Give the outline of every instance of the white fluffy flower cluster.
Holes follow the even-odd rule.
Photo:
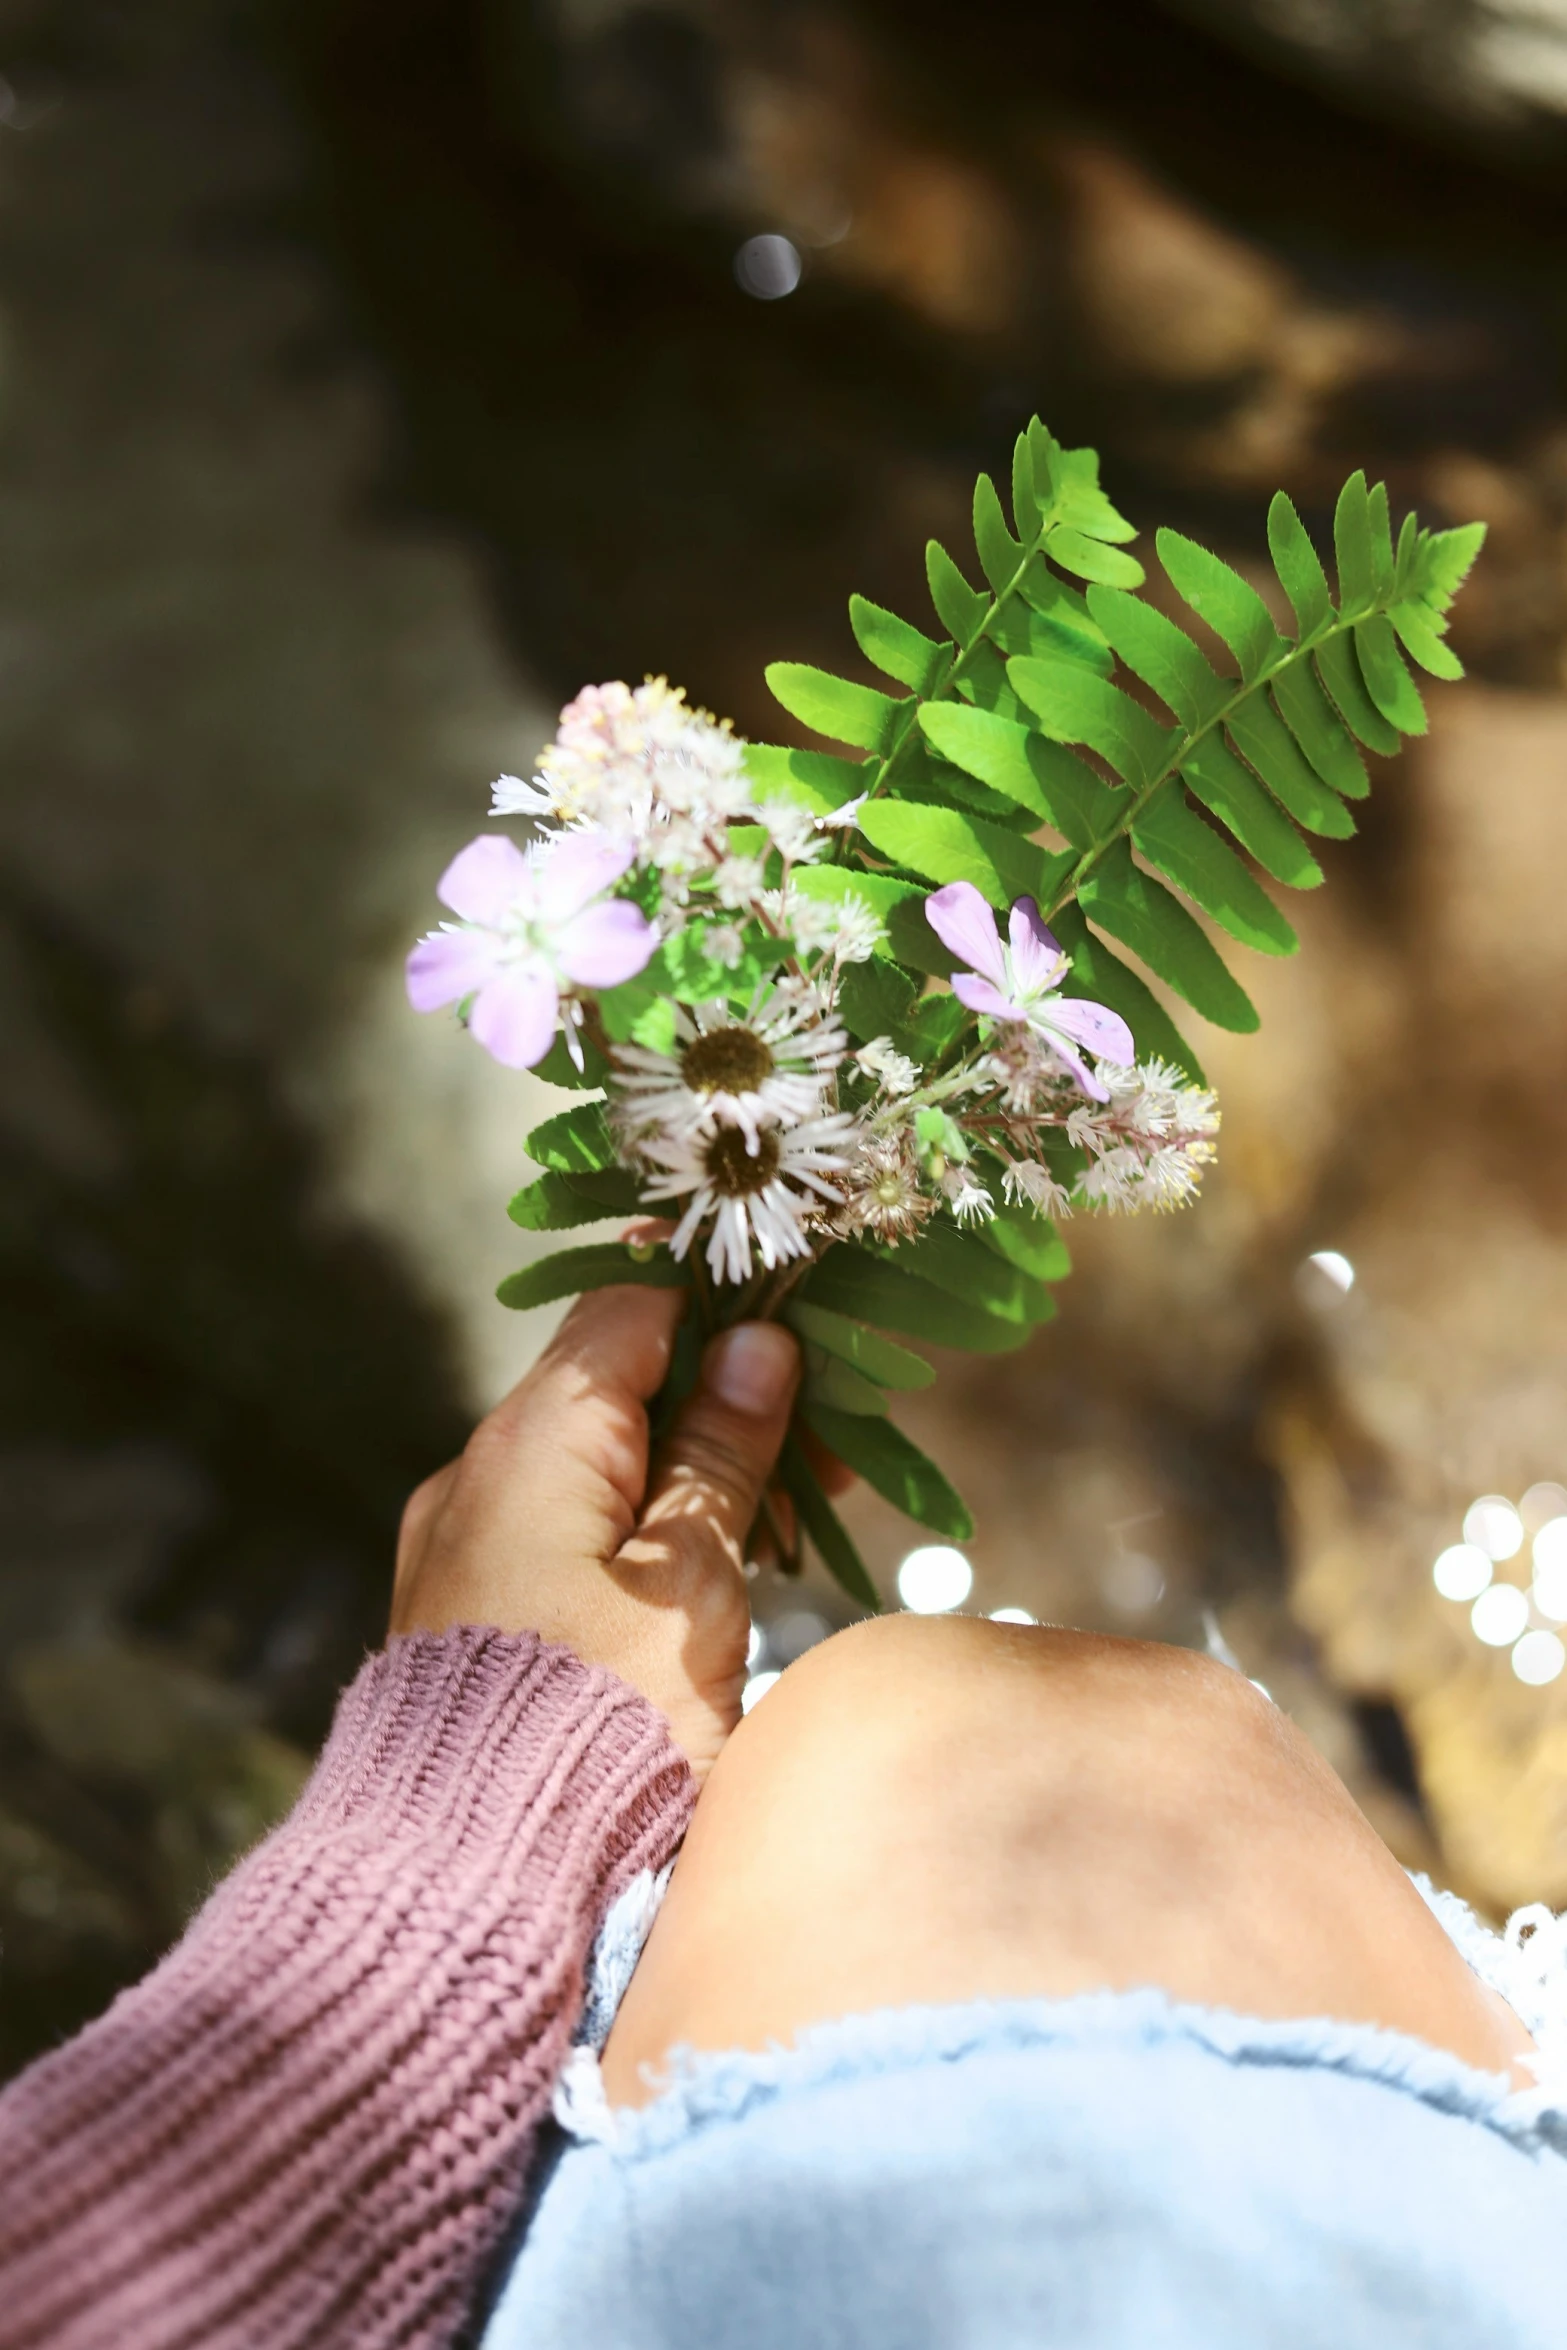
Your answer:
[[[659,677],[632,688],[620,681],[588,686],[562,711],[557,734],[541,755],[533,781],[503,775],[494,786],[493,813],[525,815],[555,825],[594,829],[634,844],[638,860],[650,864],[678,889],[697,872],[711,871],[725,859],[729,823],[752,815],[751,785],[744,768],[744,746],[727,724],[687,705],[683,691]]]
[[[824,817],[784,795],[758,796],[745,764],[745,745],[729,724],[687,704],[683,689],[651,677],[633,689],[620,680],[585,687],[562,712],[556,736],[540,755],[535,777],[502,776],[493,787],[492,813],[524,816],[548,826],[592,830],[634,847],[636,861],[658,872],[668,928],[700,880],[708,883],[719,908],[735,914],[762,912],[786,926],[808,952],[827,951],[844,961],[871,953],[881,932],[861,900],[831,906],[765,887],[765,857],[731,850],[731,825],[758,825],[786,869],[815,861],[834,830],[852,824],[858,800]]]
[[[1084,1100],[1070,1089],[1062,1072],[1051,1101],[1047,1076],[1036,1072],[1027,1084],[1033,1134],[1056,1128],[1088,1162],[1074,1182],[1065,1186],[1036,1155],[1011,1159],[1004,1174],[1007,1197],[1026,1200],[1041,1213],[1066,1216],[1081,1207],[1103,1212],[1165,1211],[1187,1204],[1197,1192],[1204,1169],[1215,1160],[1220,1118],[1215,1095],[1193,1085],[1171,1064],[1152,1058],[1133,1067],[1100,1062],[1098,1073],[1109,1097],[1103,1102]],[[1023,1080],[1009,1071],[1008,1099],[1014,1098]],[[1008,1140],[1021,1140],[1014,1122]]]

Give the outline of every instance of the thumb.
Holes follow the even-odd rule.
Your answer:
[[[620,1555],[630,1564],[648,1543],[668,1554],[671,1543],[682,1567],[708,1575],[742,1565],[742,1548],[782,1445],[800,1374],[799,1350],[791,1334],[776,1323],[745,1323],[717,1336],[706,1348],[699,1384],[679,1415],[661,1456],[639,1528]]]

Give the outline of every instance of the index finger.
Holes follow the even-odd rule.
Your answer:
[[[688,1301],[689,1291],[629,1285],[608,1286],[579,1297],[543,1352],[530,1378],[548,1377],[567,1371],[598,1391],[616,1390],[644,1404],[656,1394],[668,1370],[675,1332]]]

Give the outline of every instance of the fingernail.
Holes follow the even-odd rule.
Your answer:
[[[744,1323],[712,1342],[705,1366],[705,1383],[712,1394],[735,1410],[760,1417],[777,1410],[793,1382],[799,1358],[793,1337],[774,1323]]]

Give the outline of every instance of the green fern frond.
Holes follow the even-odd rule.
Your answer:
[[[917,899],[918,885],[968,879],[999,909],[1032,893],[1075,959],[1075,985],[1122,1012],[1140,1045],[1198,1072],[1194,1055],[1117,949],[1124,949],[1206,1019],[1236,1031],[1255,1028],[1258,1014],[1192,908],[1242,945],[1274,956],[1294,952],[1297,937],[1252,868],[1291,888],[1317,887],[1323,874],[1303,835],[1348,839],[1370,782],[1363,751],[1389,757],[1428,723],[1415,671],[1446,679],[1463,673],[1446,639],[1449,609],[1484,541],[1483,525],[1432,533],[1407,516],[1394,543],[1386,488],[1354,474],[1335,507],[1332,577],[1284,493],[1270,507],[1267,545],[1295,633],[1283,633],[1257,589],[1217,556],[1174,530],[1157,533],[1157,556],[1177,596],[1230,654],[1236,674],[1216,668],[1194,635],[1139,595],[1144,570],[1125,550],[1137,533],[1101,490],[1095,452],[1065,449],[1034,419],[1013,450],[1009,513],[988,475],[975,486],[974,542],[982,588],[934,541],[927,550],[927,580],[942,639],[858,597],[850,605],[856,642],[902,693],[888,694],[791,663],[767,671],[776,698],[805,725],[867,754],[860,762],[772,750],[753,753],[753,770],[808,798],[865,796],[859,835],[890,883]],[[902,902],[885,951],[915,970],[933,968],[911,939],[915,907]],[[1118,671],[1156,696],[1163,718],[1115,681]],[[1066,845],[1054,852],[1024,836],[1044,824]]]

